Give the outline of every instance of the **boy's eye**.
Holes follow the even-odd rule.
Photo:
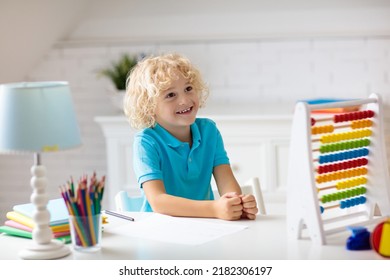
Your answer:
[[[175,95],[176,94],[172,92],[167,94],[166,94],[165,98],[173,98]]]
[[[189,86],[185,88],[185,91],[188,92],[192,91],[193,87],[191,86]]]

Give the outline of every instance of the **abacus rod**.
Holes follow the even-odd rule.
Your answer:
[[[343,134],[342,132],[340,133],[320,134],[315,134],[311,136],[315,136],[320,138],[315,138],[311,140],[312,143],[319,142],[324,142],[327,144],[339,142],[347,140],[351,140],[362,139],[362,138],[370,136],[372,132],[372,130],[370,130],[370,127],[364,127],[362,128],[354,129]],[[344,138],[336,140],[330,140],[324,141],[323,138],[324,137],[328,138],[331,137],[330,139],[334,138],[335,136],[339,136],[341,135],[347,135],[350,137],[348,138]],[[363,132],[363,135],[358,136],[356,136],[357,133],[362,134]],[[368,135],[364,135],[365,134],[369,134]]]
[[[319,164],[331,164],[335,162],[349,160],[360,158],[362,158],[366,156],[367,155],[360,155],[362,156],[357,156],[346,159],[341,159],[333,160],[321,163]],[[319,162],[319,158],[314,158],[313,161],[315,163]],[[315,171],[318,169],[314,168],[314,172]]]
[[[339,115],[345,114],[349,114],[347,113],[344,113],[340,114],[333,114],[335,115],[332,117],[327,118],[315,119],[315,121],[316,123],[321,122],[327,122],[334,121],[334,116]],[[350,126],[352,124],[345,124],[343,125],[339,125],[339,127],[345,126],[346,127]],[[347,121],[342,121],[345,122],[352,122],[356,120],[349,120]],[[363,118],[366,119],[370,119],[370,117],[366,117],[368,118]],[[352,112],[348,112],[350,113]],[[312,127],[314,127],[313,125]],[[337,127],[336,125],[335,127]]]
[[[317,188],[317,192],[318,192],[330,189],[337,188],[337,186],[336,185],[332,185],[330,186],[319,188]]]
[[[351,121],[351,122],[347,124],[337,125],[330,125],[322,126],[312,127],[312,136],[317,135],[327,134],[335,132],[334,131],[334,130],[348,128],[355,130],[371,127],[372,125],[372,123],[368,122],[368,121],[364,123],[362,122],[359,123],[358,121]],[[313,134],[313,130],[317,128],[318,129],[322,129],[333,128],[333,131],[323,132],[315,132],[315,130]]]
[[[328,117],[330,118],[325,118],[315,119],[316,124],[318,122],[326,122],[333,121],[334,118],[332,117]]]
[[[351,129],[356,129],[352,127],[352,121],[351,123],[339,125],[333,125],[333,127],[334,129],[347,128],[351,127]]]
[[[326,210],[334,208],[339,208],[340,206],[339,202],[338,204],[333,205],[325,207],[324,206],[324,210]]]
[[[309,105],[307,106],[309,110],[313,111],[314,110],[323,109],[334,108],[338,108],[349,107],[358,106],[371,103],[376,103],[377,101],[377,99],[373,98],[369,98],[365,99],[361,99],[349,101],[335,102],[319,104]]]
[[[350,198],[360,196],[363,194],[352,194],[352,195],[347,198]],[[318,197],[318,201],[322,202],[323,198],[324,200],[324,195],[323,197]],[[343,199],[333,199],[332,201],[341,200]],[[341,193],[346,191],[340,191],[342,192],[338,192]],[[334,194],[338,193],[336,192],[334,193],[332,194]],[[330,202],[331,202],[331,201],[327,201]],[[362,188],[364,188],[363,186]],[[356,189],[358,189],[357,187]],[[325,201],[324,203],[326,203]]]
[[[337,184],[330,185],[325,187],[317,187],[317,191],[318,193],[322,191],[330,189],[334,189],[334,188],[339,190],[340,189],[348,189],[356,187],[362,185],[366,185],[367,183],[367,178],[363,176],[361,176],[354,179],[359,181],[355,181],[356,183],[357,184],[352,184],[348,186],[340,187],[338,188]],[[344,183],[346,182],[344,181],[338,181]],[[349,181],[351,180],[346,180]]]
[[[347,218],[353,218],[365,216],[366,218],[367,214],[366,211],[356,211],[358,212],[347,213],[349,214],[338,215],[340,216],[324,219],[323,222],[324,224],[328,224],[337,222],[345,220]]]
[[[314,120],[315,124],[312,124],[312,126],[313,128],[316,123],[327,122],[334,122],[335,120],[335,116],[338,116],[347,115],[355,112],[346,112],[348,113],[333,114],[333,116],[331,117],[324,118],[320,118],[316,119],[312,118]],[[351,126],[353,122],[358,121],[364,120],[368,120],[372,118],[371,116],[366,116],[368,117],[358,118],[359,119],[346,120],[340,121],[341,124],[341,122],[345,123],[346,122],[350,122],[349,126],[350,124]],[[354,111],[357,112],[362,112],[360,111]],[[346,123],[345,125],[347,125]]]
[[[333,221],[323,220],[323,224],[327,224],[339,221],[344,221],[342,220],[358,217],[363,217],[366,219],[365,220],[353,223],[349,223],[348,226],[352,227],[357,226],[366,226],[372,224],[379,224],[381,220],[382,221],[385,219],[382,217],[372,217],[371,219],[367,217],[367,213],[362,211],[363,212],[357,212],[356,215],[350,215],[352,214],[342,216],[338,219],[334,221],[333,220],[335,219],[329,219]],[[342,226],[325,230],[325,235],[330,235],[345,231],[345,225]]]
[[[378,218],[373,218],[370,220],[365,220],[360,222],[352,223],[348,224],[348,226],[364,226],[375,223],[376,222],[377,224],[380,219]],[[342,227],[332,228],[334,229],[325,230],[325,234],[328,235],[334,234],[345,231],[345,226],[340,226]]]

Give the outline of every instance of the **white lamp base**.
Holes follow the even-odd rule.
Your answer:
[[[58,240],[51,240],[51,242],[46,244],[32,244],[30,247],[23,250],[19,252],[19,256],[23,259],[36,260],[50,259],[54,259],[61,258],[70,254],[71,250],[60,241]]]
[[[49,225],[50,221],[50,213],[47,209],[48,198],[46,192],[47,181],[46,176],[46,168],[40,164],[40,157],[39,153],[35,153],[35,165],[32,166],[31,171],[32,177],[30,182],[33,189],[31,197],[31,201],[35,206],[36,210],[33,215],[33,219],[35,226],[32,232],[32,244],[28,247],[20,252],[19,256],[24,259],[54,259],[63,257],[71,253],[71,250],[61,241],[53,239],[53,235]]]

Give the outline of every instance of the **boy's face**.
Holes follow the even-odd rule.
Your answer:
[[[188,129],[191,124],[194,123],[199,107],[199,96],[192,84],[179,73],[178,74],[178,79],[173,81],[168,89],[161,93],[157,98],[157,104],[155,113],[157,122],[163,127],[173,134],[182,128]]]

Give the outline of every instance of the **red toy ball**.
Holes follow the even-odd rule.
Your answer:
[[[389,220],[379,223],[374,229],[371,235],[371,243],[372,247],[376,252],[382,256],[386,257],[390,257],[390,218]]]

